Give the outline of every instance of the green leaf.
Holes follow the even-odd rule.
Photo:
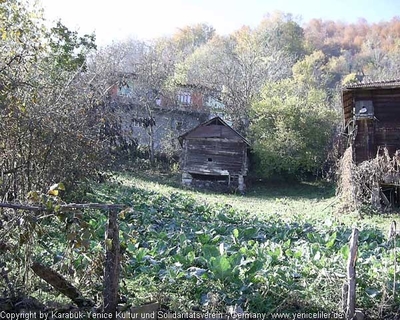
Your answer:
[[[190,251],[187,255],[186,257],[190,264],[192,264],[193,263],[195,259],[195,255],[194,251]]]
[[[290,248],[291,243],[291,239],[288,239],[288,240],[284,242],[283,247],[286,248]]]
[[[251,276],[249,275],[254,275],[255,273],[263,268],[264,264],[262,261],[258,260],[257,260],[252,263],[250,268],[246,273],[246,275]]]
[[[145,248],[139,248],[136,255],[136,258],[138,262],[141,262],[146,254],[147,254],[148,250]]]
[[[49,211],[51,211],[53,208],[53,202],[50,200],[48,200],[45,205],[46,205],[46,209]]]
[[[207,234],[203,233],[199,234],[197,234],[198,241],[202,244],[203,244],[203,245],[208,243],[209,241],[210,243],[211,237],[211,236]]]
[[[217,279],[223,280],[227,278],[231,273],[232,271],[232,267],[228,259],[224,256],[220,256],[218,257],[213,257],[210,261],[210,270],[211,270]]]
[[[210,260],[212,257],[216,257],[220,256],[220,253],[218,248],[212,245],[204,245],[202,249],[202,254],[206,260]]]
[[[344,260],[347,260],[348,259],[350,250],[349,245],[345,244],[347,245],[345,245],[340,249],[340,253],[341,253]]]
[[[326,247],[329,249],[333,247],[335,243],[337,237],[337,233],[335,231],[330,237],[327,243],[326,242]]]
[[[294,252],[290,249],[286,249],[285,251],[285,255],[288,257],[290,257],[294,255]]]
[[[239,230],[235,228],[232,232],[232,233],[235,239],[236,237],[236,240],[239,236]]]
[[[299,258],[302,256],[302,251],[299,250],[295,252],[293,256],[298,259]]]
[[[243,236],[247,239],[252,238],[256,236],[257,236],[258,232],[259,232],[259,228],[254,227],[251,227],[247,228],[243,230],[242,231],[242,236]]]

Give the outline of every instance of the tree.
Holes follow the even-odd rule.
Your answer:
[[[197,85],[207,88],[211,91],[220,93],[220,98],[224,104],[226,116],[232,119],[236,128],[243,132],[247,132],[249,120],[249,107],[251,102],[257,95],[263,83],[268,80],[278,80],[288,76],[291,71],[290,67],[293,63],[293,57],[286,51],[268,44],[269,39],[266,35],[265,27],[262,32],[244,27],[228,36],[215,36],[204,45],[200,47],[184,61],[178,65],[174,77],[180,81]]]
[[[148,134],[149,142],[149,151],[150,161],[153,166],[155,163],[155,129],[154,110],[157,105],[157,99],[165,93],[166,82],[172,71],[173,64],[169,63],[169,50],[168,43],[161,41],[157,41],[147,47],[144,53],[136,63],[135,72],[137,79],[134,91],[134,94],[140,105],[145,110],[147,120],[144,125]]]
[[[100,50],[97,55],[93,57],[89,69],[97,70],[97,81],[103,81],[102,87],[107,91],[116,87],[125,90],[124,94],[114,95],[104,107],[111,112],[106,119],[105,123],[107,134],[111,139],[114,148],[125,144],[134,145],[132,127],[134,123],[139,124],[145,131],[145,137],[135,137],[139,140],[146,140],[150,163],[155,165],[155,138],[158,130],[163,130],[155,122],[155,114],[159,108],[158,101],[162,96],[167,97],[172,96],[171,87],[168,80],[174,71],[175,63],[174,58],[175,46],[169,39],[162,38],[146,42],[134,40],[119,43],[115,43],[107,48]]]
[[[326,67],[327,59],[325,55],[322,51],[315,51],[311,54],[306,56],[301,60],[294,64],[292,69],[293,73],[293,77],[296,82],[301,83],[305,87],[310,88],[314,88],[323,89],[327,88],[330,81],[330,74]]]
[[[86,57],[89,51],[97,48],[95,41],[95,34],[79,36],[77,31],[71,31],[59,21],[58,21],[56,25],[50,29],[47,35],[49,42],[49,46],[51,50],[51,53],[47,59],[54,61],[57,67],[69,71],[75,71],[79,69],[85,72],[87,68],[86,61]]]
[[[266,14],[256,30],[262,40],[260,42],[267,46],[276,50],[282,50],[291,55],[296,60],[301,59],[305,54],[304,30],[295,19],[292,14],[291,14],[278,11],[271,14]]]
[[[377,35],[368,37],[362,46],[358,58],[363,73],[366,81],[372,81],[392,79],[396,79],[400,77],[399,65],[400,61],[400,39],[398,39],[397,44],[392,47],[389,51],[385,50],[380,37]]]
[[[256,170],[260,176],[268,177],[274,174],[281,174],[293,176],[301,176],[301,174],[309,172],[313,173],[321,167],[326,157],[330,140],[332,137],[338,116],[334,109],[330,107],[327,93],[323,89],[318,87],[313,80],[320,78],[321,66],[310,64],[310,60],[315,61],[315,57],[306,57],[303,61],[299,61],[293,68],[293,77],[276,82],[267,82],[263,88],[259,99],[252,104],[250,129],[257,166]]]
[[[212,39],[215,35],[215,29],[211,26],[204,23],[200,24],[189,25],[179,29],[176,33],[172,35],[170,42],[175,46],[176,53],[180,59],[185,59],[183,58],[191,54],[198,48],[205,44]]]
[[[31,190],[43,191],[48,185],[63,181],[68,186],[72,186],[84,176],[89,177],[95,173],[102,156],[102,141],[98,139],[98,125],[96,121],[96,109],[102,98],[90,85],[90,76],[83,72],[85,60],[83,55],[76,61],[75,51],[83,53],[94,47],[91,41],[83,43],[77,38],[68,38],[64,40],[76,50],[69,55],[49,45],[49,35],[60,36],[49,31],[43,24],[40,12],[29,9],[29,4],[23,1],[7,0],[0,3],[1,38],[0,43],[0,166],[1,170],[0,195],[3,199],[22,198]]]

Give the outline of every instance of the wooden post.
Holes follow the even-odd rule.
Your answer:
[[[185,186],[190,186],[193,180],[193,179],[192,175],[187,172],[182,172],[182,184]]]
[[[397,235],[396,221],[392,221],[390,228],[388,239],[393,241],[393,246],[394,266],[393,285],[393,300],[395,300],[396,292],[396,284],[397,264],[397,256],[396,243]]]
[[[380,200],[381,202],[381,196],[380,187],[378,183],[373,183],[372,187],[371,188],[371,203],[374,208],[378,210],[381,210],[381,205]]]
[[[240,192],[244,192],[245,188],[244,180],[244,176],[243,175],[239,175],[238,178],[238,188]]]
[[[355,227],[352,232],[350,243],[350,249],[347,266],[348,286],[347,304],[346,317],[349,320],[354,318],[356,311],[355,312],[356,294],[356,270],[355,268],[357,255],[358,241],[359,230]]]
[[[109,220],[105,240],[106,254],[104,268],[104,279],[103,308],[105,312],[113,314],[113,319],[115,319],[118,301],[119,265],[120,244],[119,241],[119,231],[117,219],[119,210],[123,209],[126,206],[122,204],[105,204],[93,203],[81,204],[72,203],[60,205],[58,209],[60,212],[64,211],[90,209],[108,210],[109,214]],[[31,267],[37,275],[55,287],[57,290],[71,298],[78,306],[84,306],[95,305],[91,300],[83,298],[77,290],[60,275],[48,268],[38,263],[33,263]],[[37,212],[45,212],[49,213],[37,219],[42,219],[54,214],[54,208],[49,209],[45,206],[41,204],[34,205],[26,204],[18,204],[4,203],[0,202],[0,208],[7,208],[15,210],[21,210]]]
[[[109,218],[108,227],[106,233],[105,245],[106,251],[104,271],[104,292],[103,294],[104,312],[113,314],[113,319],[115,319],[117,309],[118,299],[119,273],[119,258],[120,250],[119,235],[119,231],[117,219],[118,215],[118,210],[109,210]]]
[[[347,307],[348,291],[348,283],[344,283],[342,289],[342,309],[345,314],[347,311]]]

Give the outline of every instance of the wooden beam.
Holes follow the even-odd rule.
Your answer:
[[[118,210],[109,210],[109,218],[107,232],[105,241],[106,253],[104,271],[104,283],[103,304],[104,312],[113,314],[113,319],[115,319],[117,309],[118,301],[119,277],[120,264],[119,257],[120,253],[119,230],[117,218],[118,218]]]
[[[355,227],[352,232],[350,243],[350,250],[347,265],[348,287],[346,319],[353,319],[356,313],[355,309],[356,303],[356,267],[355,269],[357,256],[358,240],[359,230]]]
[[[72,203],[70,204],[64,204],[59,206],[59,210],[64,211],[78,209],[94,209],[107,210],[122,209],[127,206],[123,204],[104,204],[94,203],[80,204]],[[6,203],[0,203],[0,208],[8,208],[16,210],[35,211],[52,211],[45,207],[40,205],[36,206],[24,204]]]
[[[105,312],[113,314],[113,319],[115,319],[118,301],[119,275],[120,263],[119,259],[120,249],[118,219],[118,212],[126,206],[122,204],[101,204],[97,203],[79,204],[72,203],[58,206],[60,211],[83,209],[93,209],[108,210],[109,216],[105,242],[105,254],[104,277],[103,307]],[[93,306],[94,304],[91,300],[85,299],[77,289],[60,275],[51,269],[35,261],[31,267],[36,274],[72,300],[80,307],[85,306]],[[8,208],[16,210],[22,210],[38,212],[53,211],[43,206],[37,206],[22,204],[0,203],[0,208]]]

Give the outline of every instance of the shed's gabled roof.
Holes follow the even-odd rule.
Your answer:
[[[203,123],[202,123],[178,137],[178,139],[182,145],[184,139],[201,138],[229,138],[236,137],[237,140],[241,140],[250,146],[249,142],[238,132],[235,130],[219,117],[215,117]]]
[[[368,82],[360,82],[347,85],[343,86],[343,91],[350,91],[356,89],[368,89],[395,88],[399,88],[400,86],[400,79],[395,79],[391,80],[374,81]]]

